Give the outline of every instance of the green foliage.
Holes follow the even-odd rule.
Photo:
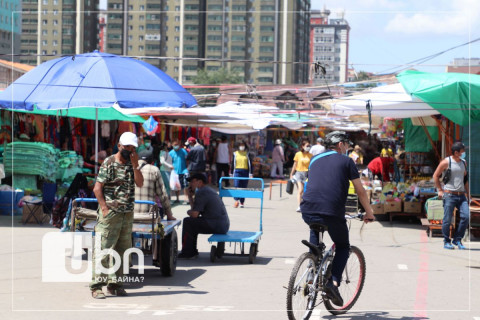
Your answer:
[[[219,68],[221,69],[215,71],[199,70],[196,76],[192,79],[194,84],[203,85],[213,85],[236,84],[243,83],[243,77],[239,75],[239,73],[235,71],[228,70],[224,68]],[[191,92],[193,94],[219,94],[219,88],[199,88],[197,89],[192,89]],[[201,106],[213,105],[215,105],[216,99],[202,98],[200,96],[197,100]]]

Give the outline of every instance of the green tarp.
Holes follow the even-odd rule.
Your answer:
[[[422,126],[414,126],[410,118],[406,118],[403,122],[404,128],[405,150],[407,152],[429,152],[433,148]],[[426,126],[427,129],[433,141],[438,141],[438,127],[430,126]]]
[[[91,107],[82,107],[80,108],[61,109],[55,110],[40,110],[36,108],[34,110],[30,111],[15,109],[16,110],[9,109],[7,110],[17,112],[38,114],[43,115],[55,116],[70,117],[78,118],[90,120],[95,120],[95,108]],[[126,115],[115,109],[116,108],[110,107],[112,108],[98,108],[98,121],[109,120],[114,120],[134,122],[142,123],[146,120],[140,116],[134,115]]]
[[[472,121],[480,121],[480,75],[457,73],[430,73],[408,70],[397,75],[397,78],[409,94],[427,103],[451,121],[462,126],[467,126]]]

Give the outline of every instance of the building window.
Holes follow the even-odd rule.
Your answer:
[[[58,45],[58,41],[57,40],[53,40],[52,44],[53,46],[57,46]]]
[[[131,35],[129,35],[128,38],[129,41],[133,40],[133,36]]]
[[[47,25],[48,21],[49,20],[42,20],[42,25]]]
[[[42,55],[46,55],[47,53],[47,51],[46,50],[42,50]]]
[[[139,36],[139,41],[144,41],[144,36],[142,35]]]
[[[42,35],[48,35],[48,30],[42,30]]]
[[[140,15],[139,18],[140,21],[144,21],[145,17],[144,15]]]
[[[143,31],[144,30],[144,26],[142,25],[140,25],[139,28],[139,30]]]
[[[207,40],[212,41],[221,41],[222,37],[223,36],[217,35],[208,35],[207,38]],[[232,40],[234,40],[233,38],[232,36]]]
[[[140,7],[140,11],[144,11],[145,10],[145,6],[144,5],[140,5],[139,9]]]
[[[48,0],[44,0],[42,1],[43,5],[48,5]]]
[[[262,36],[261,38],[261,42],[274,42],[274,37],[272,36]]]
[[[211,21],[222,21],[222,16],[220,15],[208,15],[208,20]]]
[[[57,55],[57,51],[55,50],[53,50],[52,53],[53,55]]]
[[[175,42],[179,42],[179,38],[180,40],[179,36],[175,36],[175,39],[174,37]]]
[[[53,10],[53,14],[55,15],[58,15],[58,10]]]
[[[48,41],[46,40],[42,40],[42,45],[46,46],[48,43]]]
[[[57,30],[53,30],[52,32],[53,36],[57,36],[58,35],[58,31]]]
[[[144,46],[140,46],[138,47],[139,51],[144,51]]]
[[[274,20],[274,16],[267,15],[269,16],[262,15],[261,18],[261,22],[273,22]]]
[[[53,25],[58,25],[58,20],[53,20]]]
[[[246,19],[245,15],[233,15],[232,20],[235,21],[244,21],[246,20],[245,17]]]

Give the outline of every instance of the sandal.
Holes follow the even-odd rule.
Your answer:
[[[91,293],[93,298],[96,299],[105,299],[106,297],[102,290],[100,289],[95,289],[97,290],[92,290]]]
[[[126,296],[128,295],[124,288],[120,287],[108,287],[107,285],[107,292],[112,295],[115,296]]]

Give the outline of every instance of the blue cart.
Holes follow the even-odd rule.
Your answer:
[[[162,275],[167,276],[173,276],[176,270],[178,250],[178,238],[175,228],[181,224],[181,220],[161,220],[159,213],[159,209],[156,203],[152,201],[136,200],[135,203],[150,205],[149,216],[139,216],[134,214],[134,221],[132,231],[132,240],[135,247],[145,252],[151,253],[153,265],[160,268]],[[84,227],[84,231],[94,231],[94,227],[96,223],[97,214],[96,210],[90,210],[81,207],[81,203],[97,203],[97,198],[76,198],[72,203],[72,211],[70,224],[71,230],[75,231],[76,219],[85,219],[91,221]]]
[[[263,199],[264,183],[263,179],[255,178],[243,178],[237,177],[233,178],[227,177],[221,177],[219,185],[219,194],[221,198],[226,197],[253,198],[261,199],[259,222],[259,231],[230,231],[226,234],[214,234],[208,238],[209,243],[217,242],[217,246],[212,245],[210,253],[210,258],[211,262],[215,262],[216,258],[221,258],[225,253],[225,243],[235,243],[235,250],[237,243],[239,243],[240,249],[240,256],[245,256],[245,252],[244,249],[245,243],[250,243],[250,248],[248,258],[249,263],[252,264],[254,261],[258,252],[258,246],[260,238],[263,233],[262,217],[263,213]],[[240,180],[257,181],[260,183],[260,187],[256,188],[237,188],[223,187],[221,182],[228,179],[233,180]],[[232,255],[236,255],[235,251]]]

